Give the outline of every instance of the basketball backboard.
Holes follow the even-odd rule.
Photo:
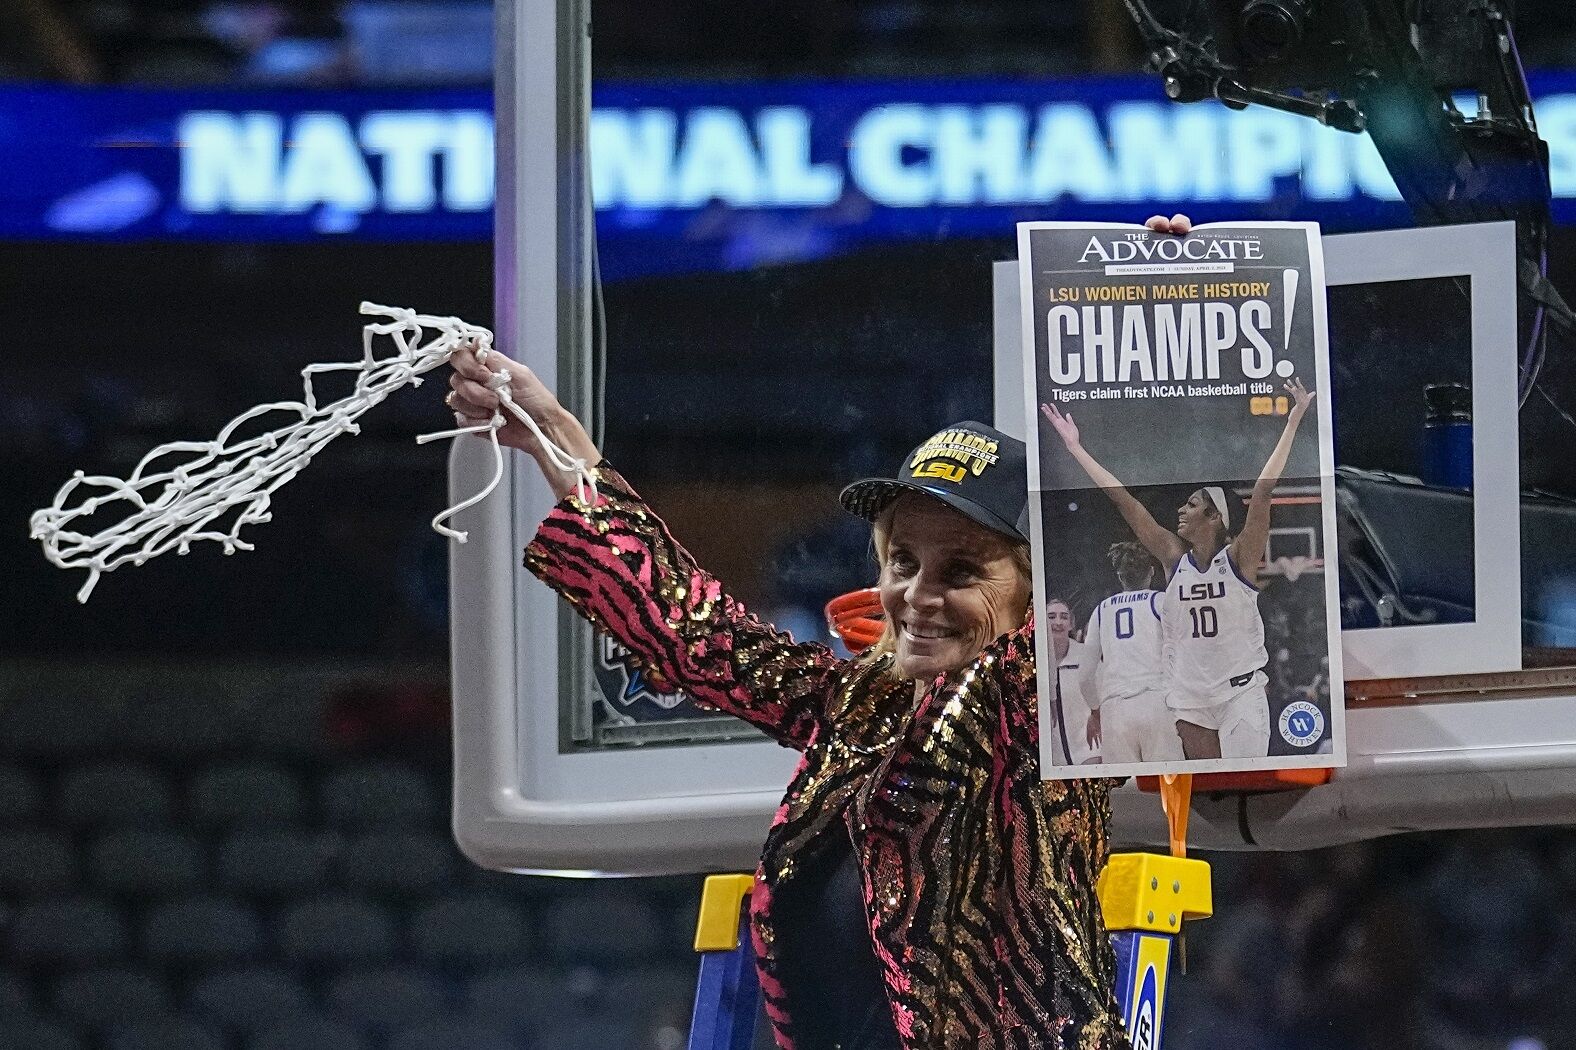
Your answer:
[[[989,256],[975,246],[919,240],[887,256],[707,276],[609,283],[603,325],[592,290],[595,255],[585,143],[589,110],[587,13],[582,4],[528,0],[498,6],[497,343],[537,371],[581,417],[597,425],[605,384],[606,450],[701,560],[772,621],[815,632],[818,603],[871,582],[865,539],[835,504],[838,484],[883,469],[937,425],[990,412]],[[740,725],[643,688],[612,649],[521,567],[521,553],[551,502],[530,461],[516,456],[497,495],[456,522],[472,539],[451,554],[456,769],[454,829],[463,850],[486,867],[577,875],[750,869],[797,756]],[[1438,699],[1356,702],[1349,711],[1350,767],[1329,787],[1272,798],[1197,798],[1193,840],[1203,846],[1296,848],[1414,828],[1546,822],[1576,816],[1576,681],[1544,680],[1542,695]],[[1117,841],[1128,844],[1165,842],[1159,803],[1129,785],[1117,791]],[[492,469],[486,445],[461,441],[451,459],[451,491],[472,494]],[[1306,551],[1308,536],[1287,531],[1272,542],[1290,567],[1329,552]],[[1474,546],[1474,621],[1496,591]],[[791,235],[760,217],[754,249]],[[1498,388],[1470,374],[1479,395]],[[1447,610],[1447,596],[1418,595]],[[605,365],[593,350],[608,335]]]

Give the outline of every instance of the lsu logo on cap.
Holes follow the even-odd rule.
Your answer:
[[[916,450],[909,464],[910,477],[916,479],[937,479],[960,484],[971,473],[978,477],[998,461],[999,443],[990,437],[968,429],[949,429],[934,435]]]

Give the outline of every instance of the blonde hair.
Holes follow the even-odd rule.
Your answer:
[[[878,513],[872,524],[872,547],[881,575],[885,573],[890,545],[892,523],[897,506],[905,496],[899,496]],[[874,663],[896,651],[896,626],[886,619],[880,639],[857,657],[863,663]],[[992,535],[999,536],[1003,542],[1010,544],[1011,557],[1024,582],[1032,589],[1032,553],[1029,544],[1017,542],[992,531]]]

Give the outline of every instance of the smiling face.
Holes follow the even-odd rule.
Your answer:
[[[1068,636],[1072,628],[1072,613],[1070,607],[1060,599],[1050,599],[1047,603],[1045,615],[1047,627],[1054,640],[1060,642]]]
[[[882,564],[879,587],[882,607],[893,633],[896,673],[905,678],[927,680],[970,664],[992,640],[1024,623],[1030,591],[1026,557],[1012,541],[980,525],[937,500],[919,495],[905,495],[898,501],[885,528],[878,530],[878,551]]]
[[[1195,490],[1178,510],[1177,535],[1192,547],[1212,544],[1218,545],[1224,533],[1219,511],[1203,490]]]

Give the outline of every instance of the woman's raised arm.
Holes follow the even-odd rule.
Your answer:
[[[1285,389],[1293,397],[1293,404],[1280,437],[1255,483],[1248,505],[1242,529],[1231,545],[1231,557],[1239,572],[1256,584],[1258,567],[1264,558],[1271,521],[1271,503],[1274,490],[1284,471],[1300,422],[1315,398],[1315,392],[1307,390],[1299,379],[1294,378],[1285,384]]]
[[[525,551],[525,567],[559,593],[588,621],[626,646],[658,689],[684,692],[699,702],[741,717],[790,747],[805,748],[822,718],[830,682],[842,664],[824,645],[798,642],[747,612],[671,535],[663,522],[620,475],[599,463],[602,456],[581,424],[528,368],[493,350],[479,363],[471,349],[452,355],[451,395],[446,400],[463,426],[486,422],[500,405],[493,378],[500,371],[508,374],[511,399],[529,415],[548,440],[573,459],[583,460],[597,478],[597,494],[588,504],[577,491],[575,473],[560,468],[529,427],[505,411],[499,442],[531,455],[559,501]]]
[[[1042,414],[1062,440],[1068,451],[1089,477],[1112,501],[1141,544],[1170,572],[1186,551],[1186,545],[1176,534],[1160,525],[1144,505],[1128,491],[1119,479],[1102,465],[1082,446],[1078,429],[1071,415],[1062,413],[1053,405],[1041,405]]]

